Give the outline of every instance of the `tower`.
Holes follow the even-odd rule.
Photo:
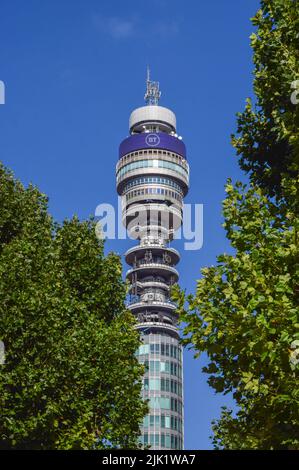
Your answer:
[[[138,320],[137,328],[142,336],[142,344],[137,352],[139,361],[145,364],[146,370],[143,381],[143,398],[149,400],[150,412],[144,420],[142,427],[142,443],[154,449],[182,449],[184,445],[183,416],[183,370],[182,353],[177,326],[176,306],[170,299],[170,287],[178,281],[178,272],[175,267],[180,258],[178,251],[168,246],[176,231],[182,224],[183,197],[188,193],[189,177],[189,168],[186,158],[186,149],[181,137],[176,134],[176,116],[170,109],[159,106],[160,92],[158,82],[151,81],[148,68],[147,74],[145,100],[147,105],[136,109],[130,114],[129,125],[130,136],[122,141],[119,148],[119,160],[116,168],[117,190],[122,199],[122,220],[132,238],[138,240],[138,244],[126,252],[125,259],[130,268],[126,274],[130,287],[128,307]]]

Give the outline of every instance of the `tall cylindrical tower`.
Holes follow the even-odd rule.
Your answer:
[[[144,420],[142,427],[142,443],[154,449],[180,449],[184,448],[183,415],[183,370],[182,353],[177,326],[176,306],[169,298],[170,286],[178,281],[178,272],[175,267],[180,258],[178,251],[169,247],[175,230],[181,226],[183,199],[188,190],[189,178],[189,169],[186,157],[186,148],[181,138],[176,133],[176,115],[170,110],[158,105],[160,95],[159,84],[150,80],[148,70],[146,94],[145,98],[147,105],[136,109],[132,112],[129,121],[130,136],[121,142],[119,150],[119,160],[116,167],[117,191],[122,197],[122,219],[131,237],[139,241],[138,245],[128,250],[125,256],[126,262],[131,266],[126,275],[130,283],[129,308],[139,321],[137,327],[141,334],[143,343],[137,352],[139,360],[147,366],[143,384],[143,397],[149,400],[150,413]]]

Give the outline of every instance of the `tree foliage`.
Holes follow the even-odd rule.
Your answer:
[[[297,0],[262,0],[260,9],[251,21],[256,28],[256,32],[251,35],[251,45],[253,50],[254,72],[254,89],[256,100],[254,107],[249,98],[244,112],[238,114],[238,124],[237,135],[233,136],[232,142],[237,151],[241,168],[249,173],[252,182],[265,189],[268,195],[279,197],[283,195],[282,181],[284,177],[291,178],[298,178],[299,160],[299,102],[299,80],[299,9]],[[296,99],[291,99],[293,94]]]
[[[299,33],[299,17],[298,2],[290,0],[264,0],[252,23],[258,28],[251,37],[255,68],[254,88],[256,96],[256,108],[248,99],[245,111],[238,115],[238,133],[232,140],[240,159],[240,165],[250,176],[250,187],[229,181],[226,186],[227,196],[223,204],[224,226],[234,254],[218,255],[217,265],[202,269],[202,277],[197,284],[196,295],[187,296],[176,287],[173,296],[178,301],[181,321],[185,323],[184,332],[184,343],[194,350],[197,357],[203,350],[208,355],[209,363],[203,370],[209,375],[208,382],[217,393],[232,393],[237,405],[237,414],[224,408],[220,419],[213,422],[214,446],[221,449],[299,449],[299,402],[298,379],[299,349],[299,279],[298,158],[299,154],[298,117],[299,104],[291,102],[291,83],[299,77],[298,45]]]
[[[198,281],[195,296],[188,296],[188,311],[184,310],[185,294],[177,290],[174,296],[180,305],[180,319],[187,324],[184,329],[184,342],[198,353],[206,351],[210,362],[204,370],[209,376],[208,382],[217,392],[224,393],[232,392],[239,409],[236,419],[226,409],[220,422],[214,424],[214,444],[220,448],[278,448],[299,446],[299,392],[298,388],[299,334],[298,302],[299,298],[299,258],[298,235],[299,223],[291,219],[280,219],[275,205],[258,190],[252,188],[248,190],[239,182],[234,188],[230,181],[226,186],[227,198],[224,202],[225,227],[228,238],[235,251],[235,255],[224,254],[218,257],[216,266],[202,269],[203,278]],[[298,363],[295,357],[298,351]]]
[[[141,401],[140,394],[143,369],[134,355],[139,343],[139,336],[134,329],[134,318],[124,308],[126,289],[121,277],[121,265],[119,257],[114,254],[104,256],[102,243],[97,240],[93,221],[80,222],[77,217],[56,225],[48,213],[46,197],[34,187],[25,188],[1,165],[0,170],[0,338],[5,344],[5,363],[0,366],[0,436],[2,448],[60,449],[87,449],[112,447],[133,448],[138,446],[139,424],[147,410],[147,406]]]

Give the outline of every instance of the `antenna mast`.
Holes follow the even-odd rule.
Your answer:
[[[150,80],[150,69],[148,65],[147,67],[147,71],[146,88],[146,92],[144,98],[146,102],[147,105],[158,105],[160,97],[161,97],[161,93],[159,89],[159,82]]]

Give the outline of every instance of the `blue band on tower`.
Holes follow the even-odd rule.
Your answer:
[[[119,158],[121,158],[125,155],[132,152],[143,149],[154,148],[165,150],[176,153],[180,155],[184,158],[186,158],[186,148],[184,142],[176,137],[175,137],[163,132],[156,133],[147,133],[135,134],[130,136],[122,141],[119,147]]]

